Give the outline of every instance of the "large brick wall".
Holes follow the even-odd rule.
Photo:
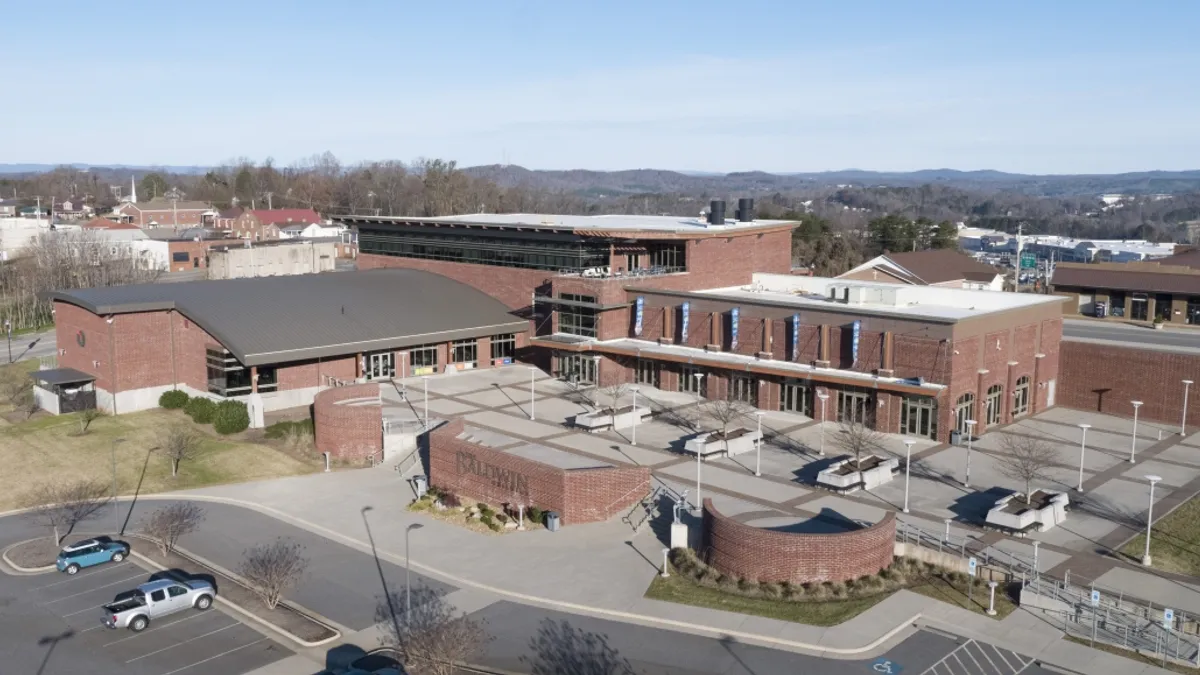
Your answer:
[[[499,451],[458,438],[464,431],[464,421],[457,417],[430,433],[429,467],[431,484],[461,496],[494,504],[523,504],[559,512],[563,522],[569,524],[603,521],[627,510],[650,491],[650,472],[648,467],[626,468],[610,467],[566,470]]]
[[[378,398],[380,384],[368,383],[327,389],[317,394],[313,403],[315,444],[318,451],[330,453],[331,457],[342,459],[356,459],[383,452],[382,429],[382,407],[377,405],[348,405],[340,403],[353,399]]]
[[[1200,382],[1200,355],[1169,352],[1067,340],[1061,343],[1060,379],[1056,395],[1056,404],[1064,407],[1133,417],[1132,399],[1144,402],[1138,413],[1141,419],[1178,425],[1182,420],[1184,379]],[[1200,389],[1191,385],[1188,401],[1188,419],[1192,425],[1200,424]]]
[[[893,559],[896,524],[895,514],[889,511],[881,521],[867,528],[850,532],[831,534],[788,533],[753,527],[723,515],[715,508],[710,499],[704,499],[704,542],[701,554],[708,563],[722,573],[745,579],[761,581],[800,583],[848,580],[875,573],[891,565]]]

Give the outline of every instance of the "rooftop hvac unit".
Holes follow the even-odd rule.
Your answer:
[[[725,202],[722,200],[712,200],[710,203],[710,211],[708,217],[708,223],[712,225],[725,225]]]

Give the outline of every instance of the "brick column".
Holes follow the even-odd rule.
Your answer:
[[[772,351],[773,327],[771,318],[762,318],[762,334],[761,347],[760,351],[770,355]]]
[[[722,337],[722,315],[717,312],[709,312],[710,321],[709,340],[708,344],[717,346],[719,350],[723,346]]]
[[[1005,394],[1002,398],[1002,403],[1005,407],[1002,411],[1002,421],[1007,424],[1012,422],[1012,411],[1014,404],[1016,373],[1016,368],[1020,363],[1016,361],[1009,361],[1007,364],[1007,373],[1005,389]]]
[[[676,335],[674,323],[675,309],[673,306],[664,306],[662,309],[662,338],[673,343]]]
[[[491,336],[485,336],[477,339],[476,352],[477,355],[476,362],[476,368],[489,368],[493,366],[491,358]]]
[[[819,337],[817,367],[829,367],[830,363],[829,347],[830,335],[830,326],[822,323],[819,327]]]
[[[1035,356],[1035,358],[1029,415],[1032,416],[1039,412],[1041,408],[1040,402],[1044,385],[1041,379],[1042,363],[1046,355],[1038,352]]]
[[[977,386],[975,412],[975,417],[976,423],[973,434],[976,438],[980,436],[985,432],[987,426],[985,377],[990,372],[986,369],[979,369],[977,376]]]
[[[355,375],[356,379],[363,377],[363,362],[364,354],[361,352],[355,354]]]
[[[436,348],[437,352],[437,359],[438,367],[435,372],[444,372],[445,367],[450,364],[450,360],[451,352],[449,343],[443,342],[438,344]]]
[[[250,370],[251,376],[251,393],[258,394],[258,371],[257,366],[251,366]]]

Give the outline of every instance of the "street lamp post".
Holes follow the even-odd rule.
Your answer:
[[[117,438],[112,441],[111,446],[112,480],[112,507],[114,515],[114,534],[119,535],[121,531],[119,513],[117,503],[117,482],[116,459],[116,446],[120,443],[126,442],[124,438]]]
[[[639,420],[637,412],[637,395],[640,387],[634,386],[630,388],[632,395],[632,408],[631,445],[636,446],[636,430]]]
[[[671,550],[670,548],[663,548],[663,554],[664,556],[662,569],[661,576],[665,578],[670,576],[668,571],[669,563],[669,554]]]
[[[756,411],[755,415],[757,418],[758,430],[758,437],[756,440],[756,465],[755,476],[761,476],[761,456],[762,434],[762,419],[765,414],[765,411]]]
[[[1040,577],[1039,560],[1039,549],[1040,541],[1036,540],[1032,542],[1033,548],[1033,569],[1032,571],[1035,577]]]
[[[909,513],[909,490],[910,476],[911,454],[911,447],[915,444],[915,440],[906,438],[903,442],[906,448],[905,463],[905,487],[903,513]]]
[[[531,421],[535,420],[535,380],[538,369],[535,367],[530,367],[531,379],[530,407],[529,418]]]
[[[817,395],[821,405],[820,443],[819,452],[819,456],[825,456],[824,437],[825,439],[824,429],[826,418],[825,412],[826,410],[826,402],[829,397],[828,393],[824,391],[819,391]]]
[[[411,593],[410,576],[409,539],[409,535],[413,530],[420,529],[424,526],[418,523],[408,525],[405,531],[405,624],[406,628],[410,625],[411,611],[411,606],[410,597]]]
[[[989,607],[986,611],[986,614],[990,616],[995,616],[997,612],[994,607],[995,595],[995,590],[999,582],[993,580],[988,582],[989,592],[990,592],[989,603]]]
[[[1086,434],[1091,425],[1086,423],[1077,424],[1081,431],[1080,458],[1077,491],[1083,493],[1084,470],[1084,466],[1086,443]]]
[[[1185,387],[1183,399],[1183,406],[1180,433],[1181,436],[1186,435],[1186,425],[1187,415],[1188,397],[1190,385],[1193,384],[1193,380],[1181,380]]]
[[[696,397],[697,405],[699,405],[701,401],[701,393],[702,381],[705,376],[705,373],[693,373],[696,383]]]
[[[950,540],[950,530],[951,526],[952,518],[945,518],[944,521],[945,525],[945,529],[944,542],[948,544]]]
[[[701,483],[701,474],[702,454],[697,448],[696,457],[697,461],[696,468],[696,481],[697,487],[695,508],[698,513],[702,508]],[[703,373],[693,373],[696,380],[696,387],[697,405],[699,406],[701,398],[700,392],[702,380],[705,374]]]
[[[967,442],[966,469],[965,474],[965,478],[963,483],[964,487],[969,487],[970,479],[972,451],[973,435],[973,430],[976,424],[976,420],[965,420],[968,435]]]
[[[1134,460],[1138,454],[1138,410],[1141,406],[1141,401],[1129,401],[1133,406],[1133,434],[1129,434],[1129,464],[1133,464]]]
[[[1150,482],[1149,499],[1149,503],[1147,519],[1147,524],[1144,553],[1142,560],[1143,566],[1150,566],[1152,562],[1150,550],[1151,531],[1153,521],[1154,487],[1156,483],[1162,480],[1161,476],[1154,475],[1148,475],[1144,477]]]

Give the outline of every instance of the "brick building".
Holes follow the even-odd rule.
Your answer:
[[[1065,315],[1088,316],[1149,323],[1160,320],[1165,323],[1200,324],[1200,250],[1192,250],[1148,262],[1061,263],[1056,266],[1052,282],[1054,293],[1070,299],[1063,306]]]
[[[214,225],[218,214],[208,203],[196,201],[173,200],[162,198],[156,198],[146,202],[126,202],[119,205],[109,217],[124,223],[130,223],[142,228],[166,227],[171,228],[204,227]]]
[[[47,295],[54,303],[60,365],[94,376],[98,405],[116,414],[155,407],[162,392],[175,388],[216,399],[233,398],[245,400],[258,412],[308,405],[317,392],[335,382],[486,367],[511,362],[517,350],[525,346],[527,322],[514,318],[502,304],[470,287],[445,278],[415,270],[380,270],[363,272],[135,285],[52,292]]]
[[[921,251],[886,253],[869,260],[839,276],[837,278],[914,285],[925,285],[976,290],[1003,291],[1004,275],[996,268],[976,260],[960,251],[947,249],[933,249]]]
[[[244,211],[229,221],[228,228],[236,238],[248,239],[257,241],[279,239],[283,228],[298,225],[321,224],[321,216],[311,209],[255,209]],[[222,223],[228,222],[222,219]]]

